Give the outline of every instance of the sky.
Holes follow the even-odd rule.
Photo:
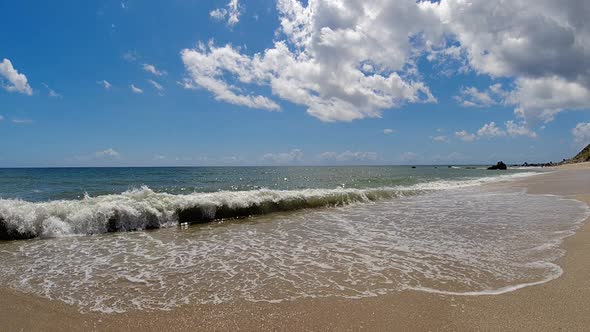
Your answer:
[[[501,160],[511,163],[556,161],[571,157],[590,141],[590,3],[586,0],[488,1],[449,0],[433,1],[272,0],[61,1],[0,0],[0,87],[0,167],[121,166],[173,166],[413,164],[488,164]]]

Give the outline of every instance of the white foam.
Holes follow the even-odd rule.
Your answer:
[[[264,205],[269,203],[282,204],[289,210],[303,208],[340,205],[352,203],[366,202],[414,194],[425,191],[444,190],[469,187],[493,182],[512,180],[537,174],[538,173],[517,173],[509,175],[456,181],[441,180],[406,186],[359,189],[347,188],[323,189],[283,190],[262,189],[249,191],[224,191],[212,193],[195,193],[183,195],[176,195],[155,192],[147,187],[127,191],[123,193],[93,197],[86,194],[82,200],[61,200],[46,202],[30,202],[12,199],[0,199],[0,220],[6,228],[29,237],[56,237],[79,234],[97,234],[112,231],[125,231],[167,227],[178,224],[178,211],[191,208],[199,208],[205,216],[214,217],[220,208],[241,209],[258,206],[263,206],[260,210],[264,210]]]
[[[277,302],[306,298],[332,297],[361,298],[411,289],[450,295],[478,296],[499,294],[543,283],[557,278],[563,271],[554,261],[564,253],[559,245],[589,214],[588,208],[580,202],[553,196],[529,195],[522,191],[499,192],[470,187],[341,207],[259,217],[247,221],[218,223],[185,228],[169,228],[154,232],[123,233],[106,236],[66,237],[41,240],[0,243],[0,284],[76,305],[83,311],[120,312],[135,310],[167,310],[189,303],[225,303],[234,301]]]

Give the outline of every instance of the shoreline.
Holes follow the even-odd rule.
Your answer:
[[[562,246],[566,251],[565,255],[555,262],[565,271],[560,277],[542,284],[526,287],[503,294],[470,296],[437,294],[411,290],[369,298],[351,300],[338,298],[309,299],[275,304],[245,302],[215,305],[187,305],[171,311],[146,312],[133,312],[122,314],[79,313],[77,309],[64,303],[50,300],[0,287],[0,319],[7,330],[77,330],[81,329],[116,330],[195,330],[241,329],[246,330],[357,330],[363,328],[373,330],[552,330],[583,330],[590,325],[590,281],[587,277],[590,273],[590,223],[588,218],[577,230],[575,234],[564,239]],[[557,167],[553,172],[509,182],[486,184],[493,187],[525,188],[529,194],[551,194],[574,198],[590,205],[590,165],[579,165],[575,168]]]

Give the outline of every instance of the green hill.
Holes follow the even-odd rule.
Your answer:
[[[590,144],[589,144],[573,158],[571,160],[572,163],[586,162],[590,161]]]

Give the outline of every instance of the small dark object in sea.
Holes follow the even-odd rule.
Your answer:
[[[416,166],[412,166],[411,168],[416,168]]]
[[[506,170],[507,168],[506,164],[501,161],[500,160],[497,164],[487,168],[489,170]]]
[[[516,165],[514,166],[525,167],[550,167],[565,163],[565,161],[563,161],[559,163],[550,162],[548,163],[530,163],[526,162],[521,165]]]

